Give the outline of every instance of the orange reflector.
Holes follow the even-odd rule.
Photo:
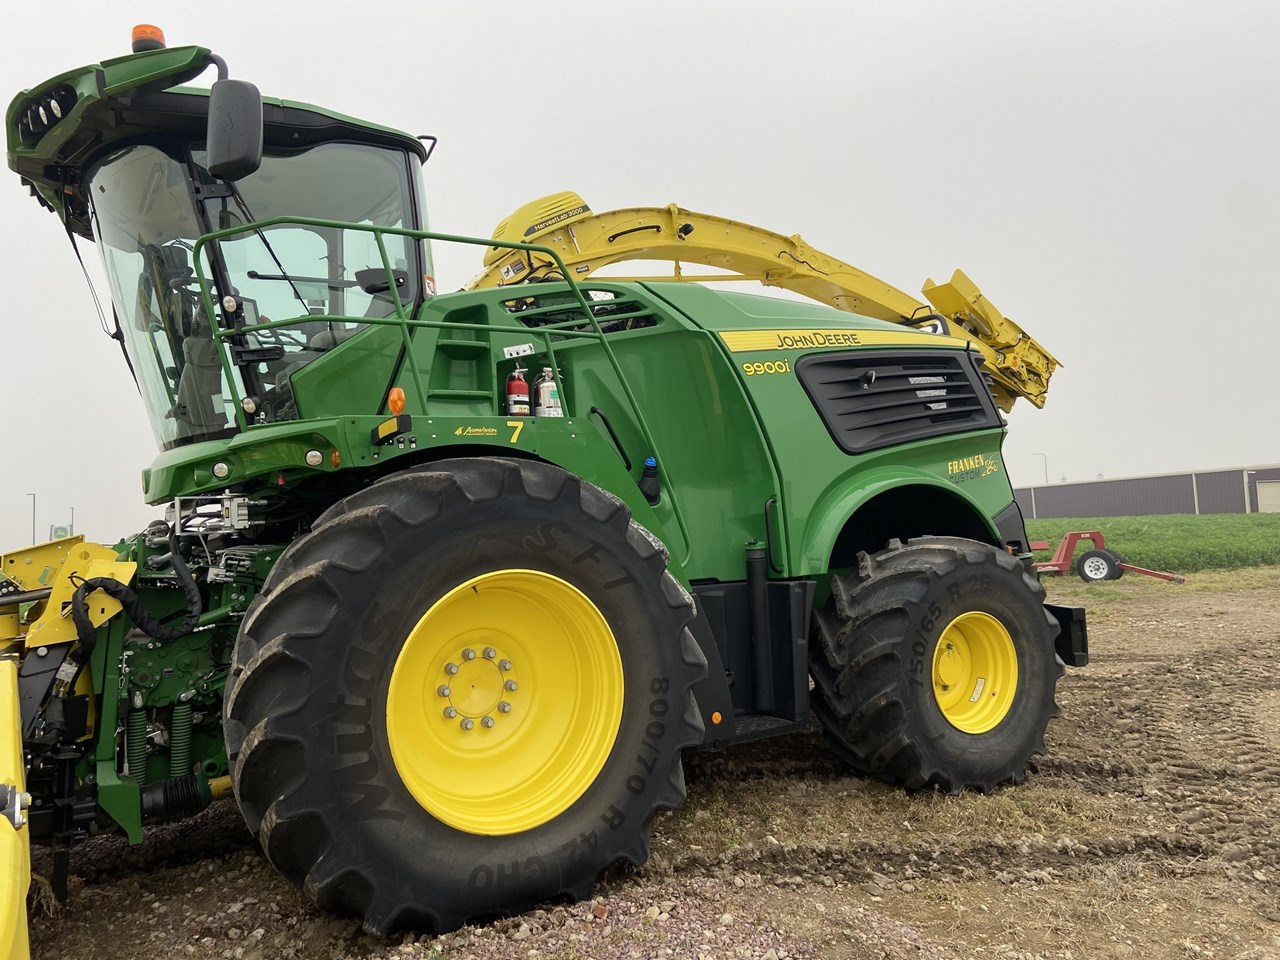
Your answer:
[[[722,714],[718,711],[716,711],[711,714],[711,720],[714,725],[719,725],[722,721]]]
[[[332,467],[336,469],[340,467],[341,463],[341,458],[340,451],[336,448],[332,448],[330,456],[330,460]]]
[[[387,400],[387,407],[392,414],[397,416],[403,412],[405,405],[405,393],[401,387],[395,386],[390,389]]]
[[[163,49],[166,45],[164,34],[159,27],[149,24],[136,24],[132,30],[132,49],[134,53],[157,49]]]

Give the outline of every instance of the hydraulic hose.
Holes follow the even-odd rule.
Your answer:
[[[203,609],[199,588],[180,554],[176,528],[171,528],[169,538],[171,553],[170,561],[175,575],[187,598],[186,617],[172,628],[161,624],[144,605],[136,593],[125,584],[111,578],[92,578],[81,582],[73,593],[71,614],[80,646],[70,654],[78,666],[88,661],[96,642],[96,631],[89,617],[87,599],[88,594],[99,589],[120,602],[124,612],[137,627],[150,637],[163,641],[171,641],[187,635],[196,628]]]

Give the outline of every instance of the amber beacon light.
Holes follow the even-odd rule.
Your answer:
[[[159,27],[149,24],[139,24],[132,27],[132,52],[137,53],[165,48],[166,44],[163,31]]]

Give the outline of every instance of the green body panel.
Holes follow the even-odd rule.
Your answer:
[[[860,455],[848,455],[834,443],[793,371],[797,360],[820,350],[805,348],[731,353],[720,338],[713,338],[723,362],[740,382],[759,421],[758,429],[781,479],[779,519],[786,548],[785,567],[789,576],[812,576],[826,573],[835,537],[858,507],[889,489],[903,485],[937,489],[956,498],[956,509],[967,509],[984,518],[994,538],[992,518],[1013,499],[1011,484],[999,463],[1003,429],[963,433],[887,447]],[[691,284],[654,285],[665,299],[707,329],[719,332],[759,329],[805,329],[815,327],[854,331],[902,331],[898,326],[812,304],[717,291]],[[950,465],[981,454],[995,466],[983,476],[968,478]],[[790,372],[747,376],[744,363],[788,361]],[[848,346],[832,346],[829,350],[846,351]]]
[[[323,473],[332,471],[329,451],[337,447],[350,464],[349,430],[359,435],[362,426],[366,445],[370,429],[385,417],[367,417],[287,422],[259,426],[227,440],[196,443],[162,452],[142,474],[145,500],[150,503],[167,502],[176,497],[223,489],[229,485],[250,481],[274,484],[280,471],[291,471],[295,479],[302,474]],[[321,468],[309,468],[305,462],[306,453],[315,448],[325,453]],[[217,478],[212,470],[216,463],[226,464],[229,471],[225,478]]]
[[[138,783],[130,776],[121,774],[118,769],[116,729],[128,702],[121,680],[122,652],[129,625],[123,616],[117,616],[100,629],[98,642],[90,664],[100,711],[96,723],[96,734],[92,765],[98,792],[98,805],[123,831],[132,845],[142,841],[142,826]]]
[[[736,580],[745,577],[744,542],[776,537],[782,576],[815,576],[826,572],[835,540],[852,512],[878,494],[903,485],[939,491],[982,519],[994,539],[993,517],[1013,499],[999,456],[1001,428],[939,437],[851,456],[835,445],[794,373],[794,363],[814,349],[731,353],[719,333],[757,329],[821,327],[854,331],[897,331],[895,326],[817,306],[675,284],[598,283],[590,289],[636,303],[654,325],[594,337],[562,335],[514,325],[510,290],[466,292],[437,296],[420,309],[399,375],[390,375],[405,339],[397,323],[384,319],[291,374],[301,420],[253,425],[229,440],[194,444],[164,452],[144,475],[148,501],[156,502],[242,483],[282,486],[346,469],[388,469],[398,456],[410,462],[494,451],[518,451],[559,465],[622,497],[665,543],[684,580]],[[566,417],[513,420],[501,412],[504,382],[518,362],[533,372],[553,363],[561,379]],[[387,417],[384,395],[392,383],[403,388],[413,429],[386,446],[369,442],[370,431]],[[651,509],[636,488],[647,455],[659,461],[664,494]],[[782,375],[748,376],[743,364],[786,359],[791,369]],[[776,497],[775,530],[765,529],[765,501]],[[629,473],[604,425],[606,417],[631,463]],[[978,457],[987,465],[983,471],[958,470],[956,465]],[[322,453],[320,467],[306,465],[308,450]],[[211,473],[215,462],[228,466],[224,480]],[[564,290],[560,285],[546,285],[545,298]]]

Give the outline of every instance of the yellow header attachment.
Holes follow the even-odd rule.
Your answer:
[[[933,307],[836,258],[808,246],[798,235],[788,237],[754,226],[669,205],[661,208],[632,208],[595,214],[577,193],[562,192],[526,204],[499,224],[492,239],[542,245],[557,250],[578,281],[601,268],[618,262],[644,260],[672,261],[674,274],[626,277],[631,280],[705,282],[752,280],[793,291],[836,309],[910,326],[924,326],[940,317],[946,320],[946,332],[970,342],[986,359],[997,404],[1007,412],[1019,396],[1042,408],[1050,377],[1060,363],[1015,323],[1002,315],[959,269],[945,285],[927,280],[923,292]],[[484,270],[467,285],[468,289],[493,287],[555,277],[556,265],[548,256],[493,246],[486,251]],[[690,275],[681,264],[697,264],[732,271],[728,274]]]
[[[0,599],[0,653],[21,642],[28,648],[76,641],[76,631],[68,612],[77,584],[76,578],[90,579],[105,576],[125,583],[131,583],[138,565],[131,561],[120,561],[114,549],[86,541],[83,536],[77,535],[7,553],[0,558],[0,571],[24,591],[50,589],[49,597],[37,603],[28,613],[28,629],[22,634],[17,607]],[[120,602],[100,591],[93,591],[89,596],[88,613],[91,622],[96,628],[122,610]]]

